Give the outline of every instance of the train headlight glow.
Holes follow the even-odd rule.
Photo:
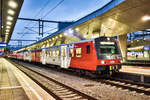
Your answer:
[[[107,39],[108,40],[110,40],[109,36]]]
[[[120,63],[123,63],[123,60],[120,60]]]
[[[105,64],[105,60],[104,62],[102,59],[101,64]]]

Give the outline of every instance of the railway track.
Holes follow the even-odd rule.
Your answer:
[[[37,71],[31,68],[23,66],[23,65],[13,62],[9,60],[9,62],[16,66],[19,69],[28,76],[39,85],[46,91],[51,95],[57,100],[97,100],[97,99],[93,97],[83,93],[77,90],[62,83],[58,82],[58,81],[51,78],[45,75],[44,74]]]
[[[102,77],[104,78],[95,78],[97,79],[93,78],[95,79],[90,78],[87,76],[81,76],[85,79],[91,80],[99,82],[103,84],[109,85],[113,87],[116,87],[123,90],[128,91],[135,93],[139,93],[143,95],[144,94],[150,96],[150,84],[148,84],[137,82],[134,81],[135,79],[132,81],[131,79],[127,80],[129,79],[123,79],[115,77],[106,78]],[[76,74],[71,73],[73,72],[70,73],[70,71],[67,71],[66,70],[62,73],[64,73],[68,72],[66,73],[70,75],[74,75]],[[77,76],[78,76],[80,75],[76,75]],[[91,98],[90,100],[92,100]]]
[[[143,95],[144,94],[150,96],[150,85],[146,84],[143,83],[143,84],[131,81],[122,79],[114,78],[111,77],[111,78],[103,80],[97,80],[97,81],[107,85],[110,85],[118,88],[123,90],[132,92],[139,93]]]

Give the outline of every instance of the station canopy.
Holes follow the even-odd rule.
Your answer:
[[[150,1],[148,0],[112,0],[106,5],[102,8],[83,18],[84,19],[91,19],[87,21],[76,26],[80,32],[80,33],[89,38],[93,37],[92,36],[96,37],[100,35],[101,36],[116,36],[129,33],[138,31],[148,29],[150,28]],[[105,10],[109,9],[108,10],[108,11]]]
[[[111,0],[110,2],[103,7],[92,13],[78,20],[73,24],[67,27],[63,30],[58,31],[55,33],[42,40],[44,40],[50,37],[56,36],[57,34],[70,35],[69,33],[73,33],[74,30],[74,32],[80,34],[77,36],[75,36],[76,34],[73,35],[78,38],[81,39],[85,38],[87,39],[95,37],[104,36],[116,36],[129,33],[138,31],[148,29],[150,28],[150,6],[150,1],[148,0]]]
[[[24,1],[25,0],[0,0],[0,42],[3,42],[8,43],[11,37],[12,33],[14,29],[14,27],[16,23],[20,10]]]

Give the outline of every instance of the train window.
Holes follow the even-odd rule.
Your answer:
[[[39,56],[41,57],[41,52],[39,52]]]
[[[46,56],[49,56],[49,49],[47,49],[46,52]]]
[[[37,57],[38,56],[38,52],[35,52],[35,56]]]
[[[49,48],[49,56],[52,56],[51,50]]]
[[[55,53],[55,49],[53,52],[53,56],[55,57],[56,56]]]
[[[82,52],[81,48],[76,48],[76,57],[81,57],[81,50]]]
[[[74,57],[74,52],[73,48],[70,48],[69,51],[69,57]]]
[[[35,54],[36,53],[32,52],[32,56],[35,56]]]
[[[64,55],[63,50],[62,48],[61,52],[61,56],[63,56]]]
[[[86,53],[89,54],[90,54],[90,45],[87,45],[86,48]]]
[[[67,50],[65,49],[64,49],[64,56],[65,58],[67,54]]]
[[[56,51],[56,56],[59,56],[59,50]]]
[[[103,54],[119,54],[119,52],[116,46],[114,45],[107,45],[103,46],[104,45],[100,46],[100,53]]]

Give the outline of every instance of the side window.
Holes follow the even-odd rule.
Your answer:
[[[55,58],[55,50],[53,50],[53,55]]]
[[[49,49],[46,49],[46,56],[49,56]]]
[[[49,56],[52,56],[51,49],[49,49]]]
[[[90,54],[90,45],[87,45],[86,48],[86,53],[89,54]]]
[[[62,48],[61,52],[61,56],[64,56],[64,50]]]
[[[64,57],[66,57],[67,53],[66,47],[64,50]]]
[[[74,50],[75,49],[71,48],[69,50],[69,57],[74,57]]]
[[[56,56],[59,56],[59,50],[56,51]]]
[[[81,49],[81,48],[76,48],[76,57],[81,57],[81,52],[82,54]]]
[[[39,55],[41,58],[41,52],[40,50]]]

